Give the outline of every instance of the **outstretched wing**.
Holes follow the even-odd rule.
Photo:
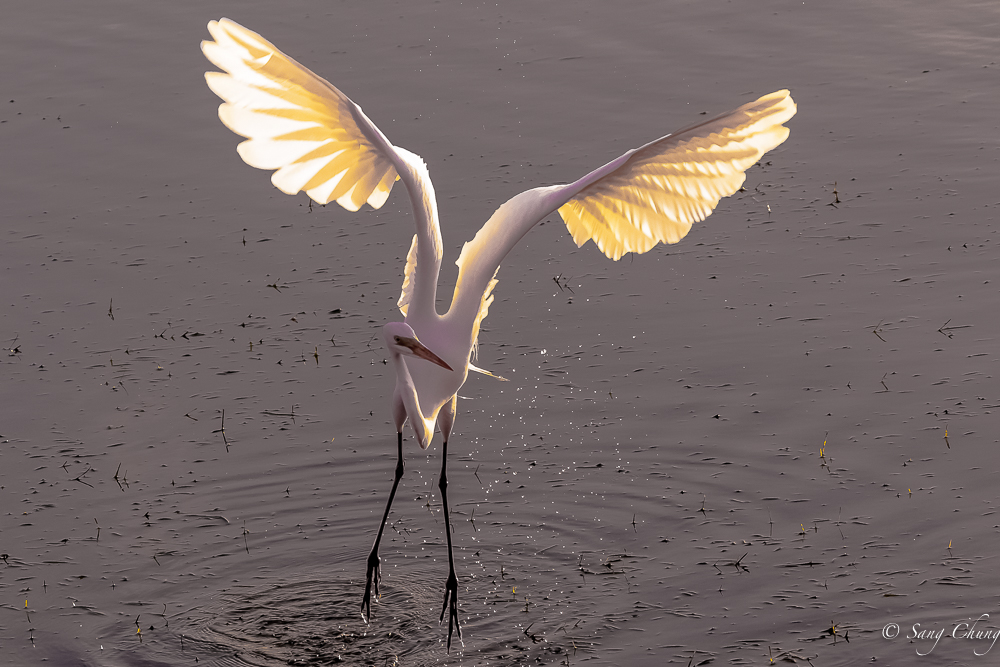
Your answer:
[[[367,201],[374,209],[383,206],[398,175],[391,158],[367,136],[377,131],[354,103],[338,89],[287,56],[259,35],[226,18],[207,24],[214,41],[202,41],[202,49],[207,58],[226,73],[208,72],[205,77],[209,87],[226,102],[219,107],[220,120],[233,131],[248,138],[238,146],[239,155],[250,165],[262,169],[273,169],[272,182],[282,192],[293,194],[303,190],[315,201],[322,204],[335,200],[346,209],[356,211]]]
[[[676,243],[687,234],[693,223],[705,220],[721,199],[734,193],[743,185],[746,170],[787,138],[790,130],[782,125],[796,113],[796,107],[787,89],[763,97],[720,116],[664,137],[635,150],[584,177],[566,189],[575,193],[558,210],[578,247],[591,239],[607,257],[617,260],[628,252],[644,253],[660,242]]]
[[[206,80],[210,88],[225,101],[218,110],[221,121],[232,130],[248,139],[237,146],[239,154],[251,166],[274,171],[271,183],[288,195],[303,191],[321,205],[335,200],[347,210],[356,211],[366,202],[376,209],[384,204],[395,181],[402,178],[413,204],[418,238],[407,267],[406,301],[419,302],[421,311],[432,312],[442,252],[435,194],[425,165],[418,155],[392,145],[356,104],[334,86],[277,49],[263,37],[226,18],[207,24],[214,41],[202,41],[202,50],[209,60],[225,72],[206,72]]]
[[[762,97],[725,114],[664,137],[625,154],[571,184],[542,187],[522,192],[500,206],[471,242],[466,243],[457,262],[459,273],[449,317],[481,322],[480,306],[501,261],[529,229],[558,209],[578,247],[591,240],[611,259],[617,260],[629,252],[644,253],[660,242],[675,243],[685,236],[693,223],[707,218],[721,198],[737,191],[745,180],[745,170],[786,139],[790,131],[782,125],[796,113],[796,106],[786,89]]]

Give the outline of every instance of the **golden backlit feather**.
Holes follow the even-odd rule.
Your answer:
[[[654,141],[623,156],[620,165],[610,171],[592,171],[595,178],[558,209],[578,247],[592,239],[605,255],[615,260],[630,252],[644,253],[660,242],[675,243],[687,234],[693,223],[704,220],[723,197],[733,194],[743,185],[746,170],[764,154],[784,141],[790,131],[782,124],[794,115],[796,107],[786,89],[762,97],[721,116]]]
[[[577,246],[592,240],[603,253],[615,260],[630,252],[643,253],[659,243],[675,243],[686,235],[694,223],[705,219],[723,197],[733,194],[744,184],[744,172],[789,135],[783,124],[797,111],[788,91],[779,91],[628,152],[572,183],[532,188],[503,203],[462,250],[457,262],[459,271],[451,304],[445,315],[438,315],[436,295],[443,249],[436,200],[427,167],[419,156],[394,145],[343,92],[284,54],[259,35],[225,18],[208,26],[213,40],[201,43],[206,57],[223,71],[205,74],[210,88],[224,100],[218,116],[231,130],[247,138],[237,148],[242,158],[251,166],[274,171],[271,182],[286,194],[304,191],[318,203],[334,202],[355,211],[366,202],[377,209],[384,204],[395,181],[402,178],[413,207],[416,235],[408,253],[398,306],[412,332],[453,365],[454,374],[431,365],[398,363],[394,418],[403,413],[415,425],[425,447],[433,435],[429,430],[440,413],[445,415],[442,431],[450,431],[454,415],[441,412],[454,398],[470,370],[484,372],[471,364],[483,320],[490,312],[499,264],[534,225],[558,210]]]
[[[451,305],[445,315],[438,314],[436,294],[443,254],[436,200],[427,167],[419,156],[396,146],[341,91],[284,54],[260,36],[225,18],[208,26],[214,40],[201,43],[204,54],[223,71],[205,74],[210,88],[224,100],[218,116],[231,130],[247,138],[237,150],[249,165],[274,171],[271,182],[286,194],[304,191],[318,203],[336,202],[353,212],[366,202],[376,208],[383,205],[396,179],[402,178],[412,204],[416,233],[407,256],[398,306],[406,321],[385,323],[382,334],[397,376],[391,411],[398,435],[398,460],[394,485],[369,560],[362,610],[366,622],[370,619],[372,594],[378,600],[379,543],[403,469],[403,428],[409,422],[422,449],[430,446],[437,423],[446,446],[454,425],[458,393],[470,371],[494,375],[472,364],[482,323],[490,312],[499,264],[530,229],[558,209],[578,247],[591,239],[604,254],[615,260],[630,252],[645,252],[660,242],[675,243],[687,234],[692,224],[707,218],[722,197],[735,193],[744,182],[744,172],[789,135],[784,123],[797,111],[788,91],[780,91],[624,154],[572,183],[531,188],[502,203],[470,242],[464,245],[457,261],[459,270]],[[441,617],[449,613],[449,649],[453,628],[458,628],[457,583],[449,531],[449,575]],[[448,522],[445,468],[443,464],[440,487]]]
[[[208,59],[225,72],[208,72],[205,77],[209,87],[226,102],[219,107],[219,117],[228,128],[248,139],[239,145],[238,152],[247,163],[260,169],[275,170],[271,180],[278,189],[288,194],[304,191],[316,202],[324,204],[335,200],[346,209],[356,211],[366,202],[376,209],[384,204],[398,175],[390,159],[367,139],[356,123],[353,112],[361,113],[359,108],[336,88],[281,52],[257,34],[227,19],[209,22],[209,30],[215,41],[204,41],[201,48]]]

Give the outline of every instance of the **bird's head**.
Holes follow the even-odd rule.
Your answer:
[[[416,357],[429,361],[450,371],[454,370],[449,365],[419,341],[411,327],[403,322],[390,322],[383,326],[383,334],[385,342],[391,354]]]

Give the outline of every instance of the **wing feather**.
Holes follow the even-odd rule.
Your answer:
[[[471,356],[474,359],[478,357],[478,336],[482,321],[488,314],[490,305],[494,302],[494,296],[492,293],[498,282],[495,276],[498,272],[499,268],[498,266],[493,277],[487,285],[482,297],[479,310],[473,322],[472,335],[472,344],[473,344]]]
[[[351,100],[329,83],[281,52],[261,36],[227,19],[209,22],[209,31],[214,40],[202,42],[203,52],[212,63],[225,72],[206,72],[207,85],[224,101],[219,110],[220,119],[231,130],[247,139],[238,146],[239,155],[251,166],[274,171],[271,182],[284,193],[293,194],[304,190],[316,202],[323,204],[335,201],[348,210],[356,211],[366,202],[374,208],[383,206],[398,175],[395,165],[381,147],[373,144],[357,122],[355,112],[363,116]]]
[[[644,253],[660,242],[675,243],[686,235],[694,223],[705,220],[721,199],[734,193],[743,185],[746,170],[760,159],[763,154],[782,143],[790,132],[783,124],[795,114],[796,106],[786,89],[762,97],[721,116],[659,139],[629,153],[590,174],[567,188],[577,192],[558,209],[578,247],[591,240],[610,258],[616,260],[628,252]]]
[[[397,305],[404,317],[406,317],[412,295],[416,275],[417,255],[418,237],[414,235],[407,257],[404,273],[404,279],[399,299]]]
[[[472,371],[492,377],[500,381],[509,381],[508,379],[502,376],[497,375],[487,370],[470,363],[468,367],[469,371]]]
[[[521,193],[501,205],[473,239],[464,245],[458,261],[459,275],[448,317],[479,323],[484,316],[498,265],[519,240],[536,224],[557,209],[578,247],[592,240],[602,252],[615,261],[628,252],[644,253],[659,243],[676,243],[686,235],[694,222],[706,219],[722,197],[735,193],[744,182],[744,172],[764,154],[784,141],[790,131],[782,125],[795,114],[796,106],[786,89],[762,97],[725,114],[664,137],[627,153],[570,184],[534,188]]]

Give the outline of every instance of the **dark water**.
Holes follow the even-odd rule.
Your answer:
[[[977,628],[1000,629],[996,474],[1000,467],[997,315],[1000,12],[994,3],[375,3],[62,3],[8,6],[0,30],[6,72],[0,104],[3,343],[0,498],[0,661],[18,665],[545,664],[992,664],[991,639],[953,639],[955,623],[990,614]],[[499,203],[528,186],[570,180],[641,142],[786,86],[799,104],[790,139],[749,174],[746,187],[678,245],[611,263],[590,246],[576,250],[557,217],[532,232],[507,260],[481,337],[480,364],[512,380],[472,377],[462,390],[450,484],[466,644],[447,656],[437,619],[447,566],[436,478],[439,460],[407,442],[408,464],[383,546],[385,593],[370,627],[359,619],[364,563],[391,479],[395,445],[386,397],[394,381],[376,332],[393,318],[411,231],[409,207],[400,189],[381,211],[352,214],[281,194],[236,156],[236,138],[218,122],[199,47],[207,20],[225,15],[257,30],[355,98],[395,143],[423,155],[436,182],[446,246],[445,281],[454,281],[457,252]],[[908,640],[916,623],[944,638]]]

